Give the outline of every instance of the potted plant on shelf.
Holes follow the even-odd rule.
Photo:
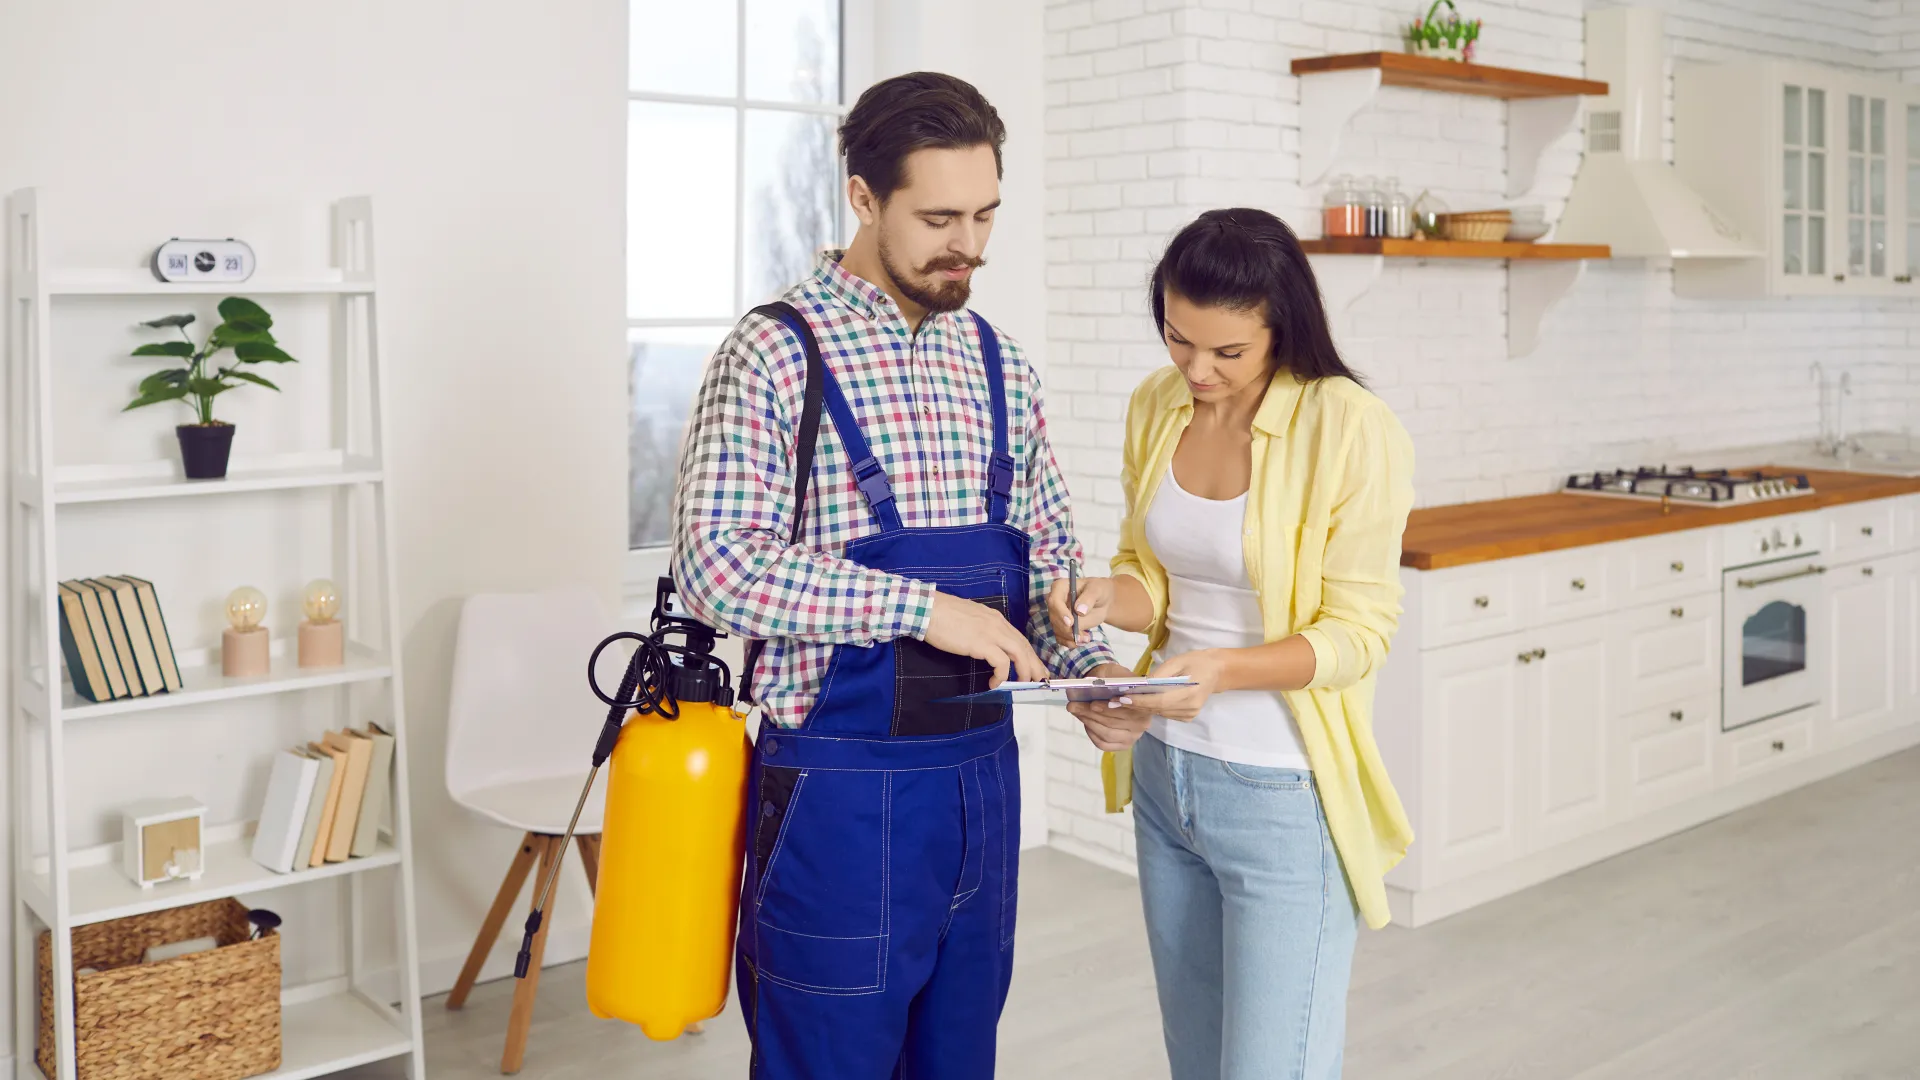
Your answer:
[[[280,349],[270,332],[272,318],[253,300],[229,296],[217,306],[223,321],[209,333],[204,344],[196,345],[185,328],[196,320],[193,314],[170,315],[141,324],[152,329],[177,329],[185,340],[148,343],[134,350],[133,356],[165,356],[185,361],[185,365],[153,373],[139,384],[138,395],[123,411],[170,401],[182,401],[196,410],[196,421],[176,426],[185,474],[189,479],[217,479],[226,475],[235,425],[213,418],[214,398],[246,381],[276,391],[280,388],[242,365],[296,362],[294,358]],[[235,361],[225,367],[212,364],[215,355],[230,348]]]
[[[1473,62],[1475,46],[1482,25],[1479,19],[1468,21],[1462,20],[1452,0],[1434,0],[1424,18],[1416,18],[1405,28],[1404,35],[1410,52],[1416,55],[1456,61]],[[1442,5],[1449,10],[1445,18],[1436,18]]]

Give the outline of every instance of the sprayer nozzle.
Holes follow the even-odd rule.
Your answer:
[[[542,913],[537,909],[529,914],[525,927],[521,948],[516,955],[514,972],[516,979],[525,979],[531,966],[531,958],[534,939],[540,927]]]

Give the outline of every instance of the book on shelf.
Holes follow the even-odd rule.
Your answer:
[[[302,807],[305,818],[295,850],[292,864],[295,869],[311,865],[311,856],[322,825],[328,793],[332,785],[335,766],[334,758],[329,754],[319,753],[307,745],[293,747],[293,752],[313,760],[317,768],[315,780],[306,805]]]
[[[58,581],[61,644],[70,681],[79,697],[96,703],[183,689],[178,664],[152,582],[123,574]]]
[[[325,861],[332,862],[345,861],[350,855],[357,825],[366,793],[373,752],[373,740],[350,730],[327,732],[323,739],[326,745],[346,754],[346,774],[330,832]]]
[[[363,857],[373,853],[377,845],[378,834],[382,827],[391,828],[389,821],[392,799],[391,779],[394,738],[377,724],[369,723],[365,729],[355,729],[356,733],[368,739],[372,745],[371,762],[365,797],[354,833],[350,852],[353,857]]]
[[[332,830],[337,813],[347,771],[347,753],[318,741],[307,744],[312,751],[329,756],[333,763],[329,787],[324,796],[319,827],[307,861],[308,867],[319,867],[324,865],[330,845]]]
[[[254,861],[278,873],[289,873],[294,867],[316,780],[320,772],[320,762],[311,755],[290,748],[275,754],[251,852]]]

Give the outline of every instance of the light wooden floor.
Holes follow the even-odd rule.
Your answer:
[[[1652,1080],[1843,1080],[1920,1077],[1920,752],[1912,750],[1426,928],[1362,933],[1351,996],[1346,1076],[1365,1080]],[[1017,978],[1002,1027],[1001,1077],[1007,1080],[1163,1080],[1167,1075],[1135,881],[1052,851],[1030,852],[1024,866]],[[523,1077],[745,1080],[746,1041],[733,1008],[698,1035],[659,1045],[619,1022],[593,1020],[584,1008],[582,963],[549,969],[543,982]],[[438,997],[426,1002],[431,1080],[475,1080],[496,1075],[511,986],[505,981],[479,987],[462,1013],[447,1013]],[[354,1074],[361,1080],[402,1075],[391,1065]]]

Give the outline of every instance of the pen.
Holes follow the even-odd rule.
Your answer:
[[[1077,581],[1077,560],[1069,559],[1069,604],[1072,615],[1072,645],[1079,645]]]

